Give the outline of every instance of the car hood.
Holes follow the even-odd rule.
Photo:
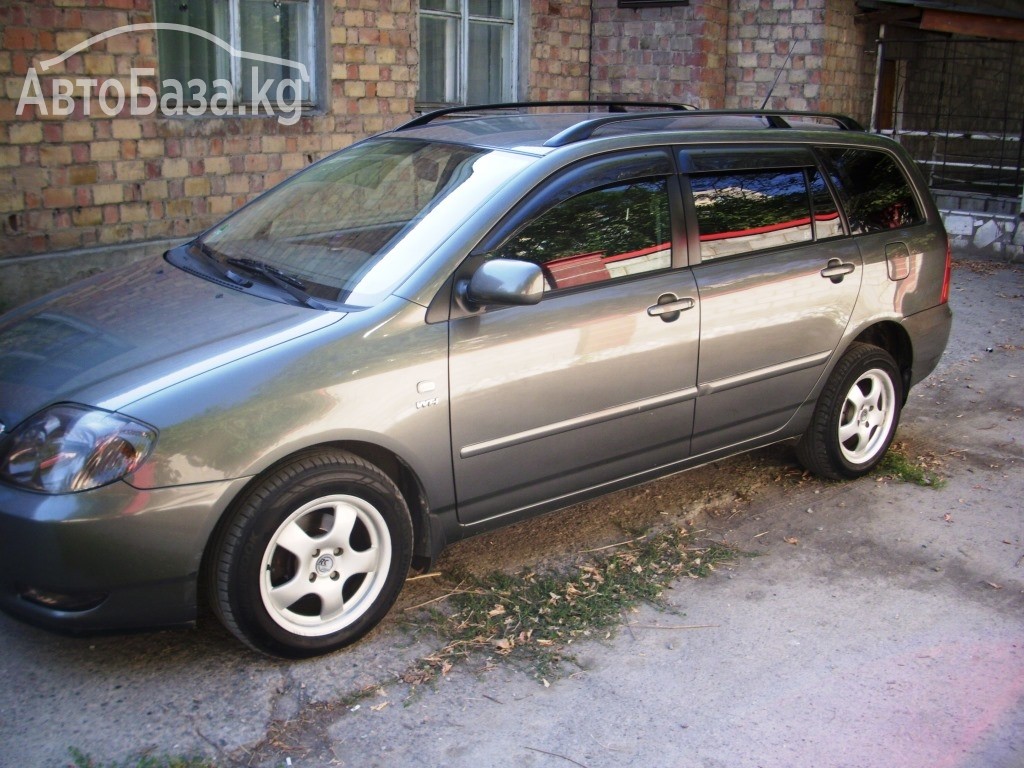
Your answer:
[[[221,286],[185,272],[158,258],[101,274],[0,317],[0,421],[8,431],[34,412],[54,402],[75,402],[117,410],[146,395],[231,362],[337,322],[344,313],[298,307],[253,296]]]

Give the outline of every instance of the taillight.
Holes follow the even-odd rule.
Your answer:
[[[952,261],[951,246],[948,240],[947,241],[945,268],[940,299],[941,304],[948,303],[950,290]]]

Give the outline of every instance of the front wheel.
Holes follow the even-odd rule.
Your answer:
[[[396,599],[407,574],[412,554],[412,525],[407,506],[394,483],[376,467],[345,451],[324,450],[299,456],[264,479],[242,499],[216,541],[209,575],[213,608],[227,628],[254,649],[277,656],[301,658],[323,654],[352,643],[368,632],[382,619]]]
[[[902,381],[894,359],[884,350],[869,344],[855,343],[840,360],[830,376],[817,402],[811,423],[797,445],[797,456],[805,467],[818,475],[833,479],[852,479],[865,475],[879,463],[892,441],[899,421],[902,402]]]

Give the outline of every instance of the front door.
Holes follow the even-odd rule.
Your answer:
[[[450,327],[450,382],[453,459],[460,521],[467,525],[533,508],[568,503],[577,492],[599,487],[687,457],[693,421],[699,318],[696,287],[690,272],[672,262],[672,210],[679,199],[667,154],[652,169],[649,157],[632,172],[620,160],[609,180],[606,163],[574,171],[566,182],[567,195],[545,190],[549,204],[533,214],[494,250],[490,257],[529,259],[541,264],[548,283],[543,301],[534,306],[498,308],[452,319]]]

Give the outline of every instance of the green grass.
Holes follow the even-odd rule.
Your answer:
[[[700,548],[692,546],[685,530],[649,534],[610,550],[610,554],[584,560],[566,572],[524,572],[514,575],[497,573],[484,577],[465,576],[451,579],[459,584],[449,598],[449,611],[434,610],[432,615],[435,632],[448,639],[447,645],[404,676],[412,684],[431,681],[438,673],[445,674],[459,660],[482,652],[533,665],[537,677],[547,680],[567,658],[566,647],[576,639],[603,631],[609,633],[623,622],[623,612],[642,602],[659,603],[663,590],[681,576],[696,578],[708,575],[717,563],[732,557],[734,552],[718,544]]]
[[[942,488],[946,483],[944,478],[927,468],[920,458],[916,461],[909,458],[903,451],[901,446],[893,446],[887,452],[878,466],[876,472],[884,476],[894,478],[901,481],[935,489]]]
[[[69,750],[74,768],[216,768],[216,763],[206,758],[174,756],[161,756],[157,757],[146,755],[115,762],[97,762],[90,756],[73,747]]]

